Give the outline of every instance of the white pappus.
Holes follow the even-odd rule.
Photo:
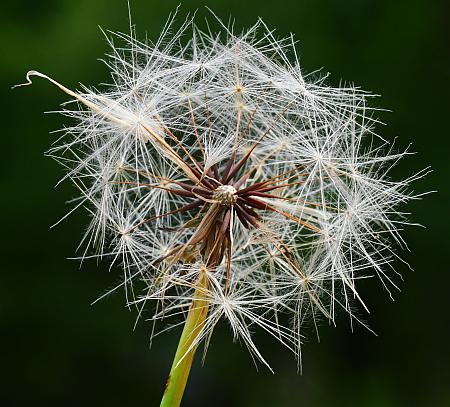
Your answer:
[[[390,170],[408,151],[395,153],[390,143],[375,134],[375,111],[367,102],[372,95],[352,86],[330,87],[319,73],[303,74],[292,37],[278,40],[262,21],[239,35],[223,24],[218,33],[200,30],[191,18],[175,29],[172,15],[156,43],[137,41],[133,29],[130,35],[112,34],[108,40],[112,50],[106,61],[114,81],[100,90],[84,88],[81,92],[72,91],[44,74],[31,70],[26,77],[39,76],[49,80],[73,98],[76,108],[61,110],[76,123],[63,130],[63,135],[48,152],[68,170],[64,178],[73,182],[80,194],[75,206],[88,208],[90,223],[82,240],[83,256],[108,259],[123,270],[127,303],[136,305],[140,316],[145,307],[154,310],[152,320],[182,321],[193,301],[199,279],[203,279],[201,301],[209,312],[195,343],[208,342],[218,321],[227,320],[235,338],[243,341],[258,360],[267,363],[253,341],[253,328],[262,329],[294,351],[299,359],[304,323],[321,317],[334,323],[337,307],[347,311],[354,321],[353,302],[367,309],[357,290],[357,280],[376,274],[387,289],[396,288],[392,260],[397,258],[391,242],[404,246],[400,232],[407,219],[397,206],[415,197],[408,189],[409,183],[424,175],[423,171],[404,181],[391,180]]]

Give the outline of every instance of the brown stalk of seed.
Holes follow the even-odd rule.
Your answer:
[[[300,165],[279,175],[242,187],[250,177],[271,155],[270,153],[256,164],[244,171],[257,146],[268,134],[287,108],[278,114],[274,121],[237,162],[236,147],[222,165],[215,163],[211,168],[207,168],[193,156],[171,130],[165,127],[161,118],[157,117],[166,135],[184,152],[186,159],[168,147],[182,164],[181,168],[188,180],[160,179],[164,184],[145,184],[128,181],[114,183],[135,185],[141,187],[161,189],[171,194],[194,200],[171,211],[145,219],[130,229],[129,233],[146,223],[175,214],[198,210],[193,219],[203,217],[196,227],[194,232],[186,244],[175,246],[168,255],[157,259],[157,263],[170,257],[169,264],[181,260],[190,247],[202,256],[202,260],[209,269],[214,270],[227,256],[227,285],[229,280],[231,257],[233,219],[237,218],[245,229],[260,228],[262,217],[259,212],[270,211],[281,215],[317,233],[317,228],[298,218],[271,205],[262,199],[277,200],[291,200],[272,193],[294,185],[301,184],[301,182],[288,182],[294,177],[305,176]],[[204,160],[205,152],[199,136],[191,101],[189,100],[189,106],[196,142]],[[248,132],[257,109],[255,108],[239,138]],[[211,123],[208,112],[209,131],[211,131]],[[236,130],[239,134],[240,118],[239,114],[239,124]],[[286,250],[275,246],[279,252]],[[139,169],[131,169],[140,173]],[[205,102],[207,110],[207,100]]]

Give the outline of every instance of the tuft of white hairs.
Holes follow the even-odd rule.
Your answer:
[[[377,275],[388,292],[397,288],[392,262],[398,257],[393,242],[405,247],[400,231],[408,221],[398,206],[419,196],[408,191],[408,185],[427,171],[399,181],[391,179],[390,171],[409,151],[393,152],[393,146],[375,133],[375,110],[367,105],[371,94],[353,86],[330,87],[318,73],[304,75],[293,38],[277,39],[261,20],[240,35],[222,23],[218,33],[200,30],[190,18],[176,29],[172,15],[156,43],[137,41],[133,29],[130,34],[113,33],[107,38],[112,50],[106,61],[112,75],[112,83],[99,90],[85,88],[80,92],[73,92],[47,76],[31,70],[27,78],[36,75],[49,79],[74,99],[75,109],[66,106],[61,112],[74,120],[49,151],[67,170],[64,179],[72,181],[80,193],[74,206],[88,209],[90,221],[80,245],[81,257],[108,260],[123,271],[123,282],[105,295],[120,287],[125,288],[127,303],[137,307],[139,318],[146,307],[154,311],[150,320],[168,322],[160,331],[173,326],[172,318],[182,324],[193,299],[199,273],[207,273],[208,288],[202,298],[209,310],[205,325],[193,346],[204,339],[207,345],[219,320],[227,320],[235,339],[243,341],[256,359],[269,366],[253,341],[255,329],[265,331],[293,351],[300,358],[304,326],[321,318],[334,323],[338,308],[347,311],[351,321],[359,321],[354,312],[354,303],[367,307],[357,290],[357,280]],[[257,169],[241,186],[293,173],[270,203],[275,210],[262,213],[259,228],[245,228],[235,216],[231,221],[230,230],[232,244],[228,271],[226,258],[212,270],[206,270],[203,260],[194,250],[181,261],[170,257],[173,248],[186,246],[193,234],[191,225],[199,221],[196,214],[175,211],[190,202],[182,196],[168,192],[168,186],[193,178],[182,157],[193,156],[207,169],[224,162],[232,155],[243,156],[253,148],[249,163]],[[169,128],[177,142],[167,134]]]

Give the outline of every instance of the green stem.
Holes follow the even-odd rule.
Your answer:
[[[186,320],[167,382],[163,397],[161,402],[160,407],[178,407],[181,402],[197,347],[197,343],[193,346],[199,334],[203,328],[208,311],[208,304],[205,300],[205,294],[207,281],[206,274],[200,276],[197,285],[197,289]]]

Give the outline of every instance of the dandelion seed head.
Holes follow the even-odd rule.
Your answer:
[[[134,35],[114,34],[108,40],[112,50],[106,62],[112,74],[112,83],[100,90],[84,88],[82,92],[73,92],[47,76],[31,70],[27,77],[44,76],[79,103],[73,111],[66,107],[61,112],[76,122],[48,152],[68,170],[64,178],[73,182],[80,194],[75,207],[88,207],[91,221],[81,242],[82,257],[98,257],[123,270],[127,303],[141,311],[152,302],[155,320],[165,321],[185,315],[192,301],[199,276],[208,276],[203,300],[210,311],[199,338],[207,339],[220,319],[228,320],[235,338],[241,338],[255,357],[267,364],[255,344],[249,327],[261,328],[299,355],[304,323],[320,315],[334,323],[337,308],[345,310],[354,321],[353,302],[366,306],[357,292],[357,280],[375,273],[387,289],[397,288],[390,261],[397,256],[391,242],[405,245],[400,232],[407,221],[398,206],[417,197],[407,190],[410,183],[426,173],[422,172],[408,179],[395,182],[389,172],[408,151],[394,153],[392,145],[375,133],[376,118],[369,102],[373,95],[353,86],[331,87],[320,73],[304,74],[292,38],[277,39],[262,21],[238,36],[222,24],[222,36],[199,28],[191,19],[171,30],[174,21],[172,16],[156,43],[139,42]],[[290,314],[291,326],[277,318],[279,314]]]

